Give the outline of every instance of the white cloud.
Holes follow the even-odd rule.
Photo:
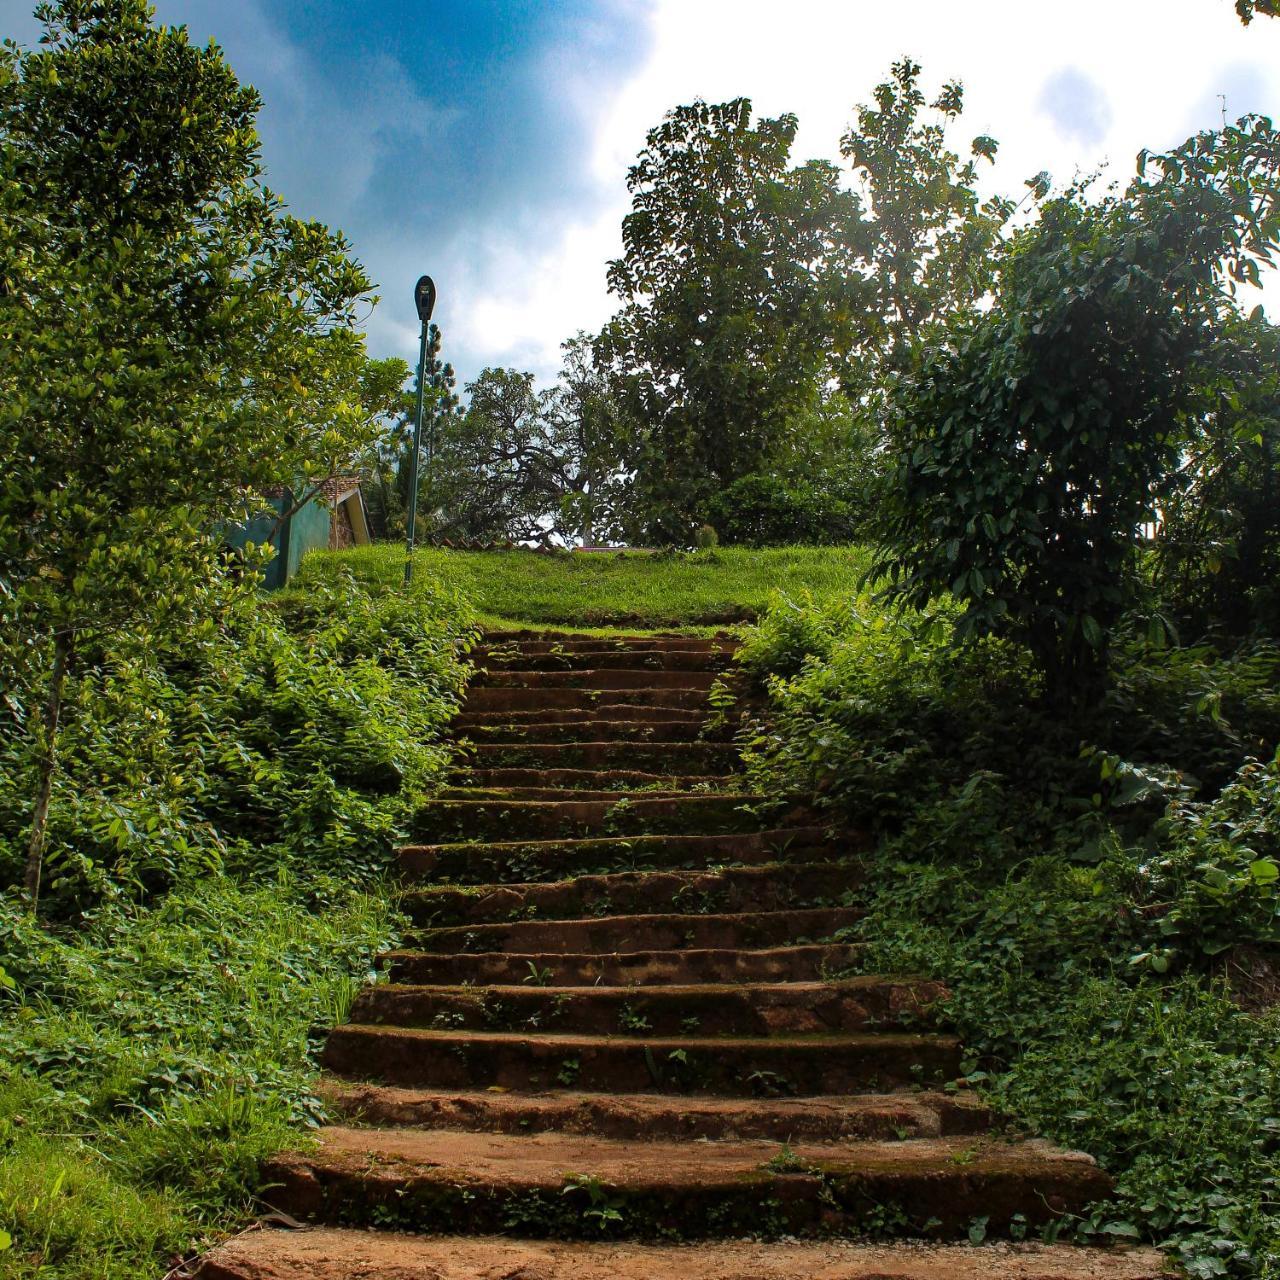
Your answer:
[[[1104,140],[1109,129],[1112,114],[1106,92],[1095,80],[1074,67],[1064,67],[1050,75],[1044,83],[1037,105],[1038,109],[1050,119],[1058,135],[1065,140],[1086,146],[1097,145]]]

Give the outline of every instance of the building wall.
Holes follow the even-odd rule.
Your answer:
[[[276,533],[270,541],[276,553],[264,571],[263,584],[266,589],[273,590],[284,586],[296,573],[305,554],[311,550],[328,547],[330,532],[330,511],[314,497],[297,511]],[[269,500],[270,511],[243,523],[225,528],[223,535],[227,543],[235,548],[241,548],[250,542],[260,546],[266,543],[280,512],[291,506],[297,498],[287,489],[281,497]]]

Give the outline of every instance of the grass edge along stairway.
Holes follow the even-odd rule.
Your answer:
[[[906,976],[856,974],[857,949],[832,937],[857,916],[840,898],[860,873],[854,843],[833,836],[806,806],[744,793],[730,744],[705,733],[711,687],[732,664],[730,640],[671,634],[618,638],[523,632],[486,636],[457,726],[459,761],[450,787],[421,810],[400,860],[414,932],[383,961],[389,981],[366,988],[324,1046],[325,1096],[341,1123],[322,1130],[314,1147],[278,1155],[264,1172],[267,1202],[319,1229],[251,1233],[206,1261],[207,1280],[366,1277],[684,1275],[821,1277],[972,1275],[1140,1280],[1160,1273],[1156,1255],[1037,1246],[947,1250],[980,1221],[991,1236],[1024,1236],[1109,1194],[1109,1180],[1087,1156],[997,1135],[987,1109],[954,1087],[961,1047],[945,1027],[945,993],[937,983]],[[851,1237],[921,1236],[939,1247],[846,1244]],[[756,1238],[740,1271],[727,1241]],[[514,1249],[527,1261],[503,1270]]]

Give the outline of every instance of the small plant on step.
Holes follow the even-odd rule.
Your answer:
[[[623,1201],[609,1193],[614,1189],[611,1184],[605,1182],[597,1175],[569,1173],[564,1175],[565,1184],[561,1195],[585,1198],[585,1204],[582,1210],[582,1218],[603,1232],[623,1222]]]
[[[521,981],[526,984],[541,987],[550,986],[554,976],[553,971],[548,967],[539,967],[534,961],[528,961],[527,966],[528,972]]]
[[[818,1174],[818,1168],[798,1155],[788,1143],[784,1143],[776,1154],[759,1166],[762,1170],[777,1174]]]
[[[651,1030],[651,1022],[630,1003],[626,1003],[621,1008],[618,1019],[619,1029],[624,1032],[639,1033]]]

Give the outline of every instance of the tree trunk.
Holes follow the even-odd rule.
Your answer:
[[[42,750],[39,762],[39,786],[28,846],[24,885],[31,909],[35,910],[39,898],[48,815],[57,763],[57,740],[66,674],[72,647],[69,634],[57,633],[54,638],[54,657],[49,689],[44,709]]]

